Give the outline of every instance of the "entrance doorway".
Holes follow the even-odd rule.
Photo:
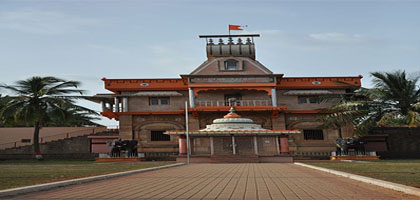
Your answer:
[[[232,143],[232,138],[230,137],[215,137],[213,138],[214,150],[214,154],[232,155],[233,154]]]
[[[246,155],[255,154],[254,147],[253,137],[235,137],[236,150],[236,154],[242,155]]]

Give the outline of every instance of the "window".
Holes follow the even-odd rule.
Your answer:
[[[150,97],[149,102],[150,105],[169,105],[169,97]]]
[[[170,136],[163,133],[166,131],[151,131],[151,141],[170,141]]]
[[[298,104],[306,104],[307,102],[307,98],[305,97],[298,97]]]
[[[316,96],[298,96],[298,104],[314,104],[319,103],[319,98]]]
[[[235,60],[228,60],[224,62],[225,66],[225,70],[238,70],[238,62]]]
[[[240,94],[226,94],[224,95],[225,99],[225,106],[240,106],[240,100],[242,99],[242,95]],[[233,100],[234,99],[236,100],[233,105],[230,105],[230,104],[229,100]]]
[[[304,135],[304,139],[307,140],[324,140],[323,130],[315,129],[306,129],[308,130],[303,130]]]

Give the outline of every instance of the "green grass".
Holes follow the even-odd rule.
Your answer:
[[[168,164],[170,163],[158,162],[136,162],[114,163],[97,163],[93,161],[79,160],[80,161],[68,160],[51,160],[45,161],[26,160],[22,161],[0,161],[0,190],[31,185],[52,182],[78,178],[112,173],[159,166]]]
[[[374,178],[392,182],[398,183],[415,187],[420,188],[420,160],[379,160],[381,161],[358,162],[305,162],[308,164],[331,169],[360,175]]]

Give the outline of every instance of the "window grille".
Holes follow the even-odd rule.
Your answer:
[[[167,135],[163,133],[166,131],[151,131],[151,141],[170,141],[170,135]]]
[[[303,130],[304,135],[304,139],[307,140],[324,140],[323,130],[315,129],[310,129],[306,130]]]
[[[149,105],[168,105],[170,104],[169,97],[150,97],[149,101]]]

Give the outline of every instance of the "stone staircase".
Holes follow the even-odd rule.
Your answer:
[[[246,155],[214,155],[210,157],[211,162],[214,163],[259,163],[259,159],[258,155],[252,154],[248,154]]]

